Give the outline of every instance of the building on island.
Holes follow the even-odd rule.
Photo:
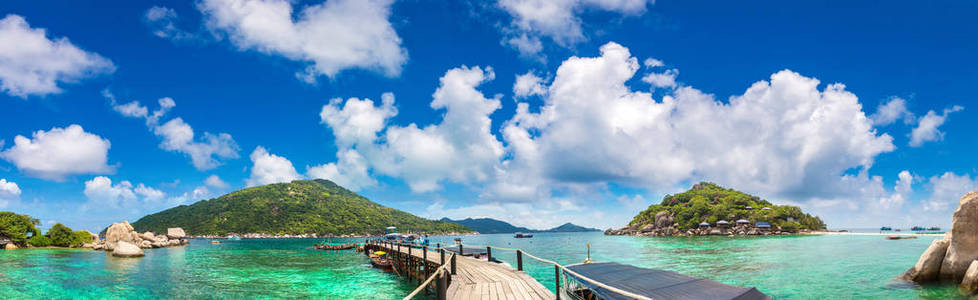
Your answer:
[[[727,227],[729,226],[729,222],[724,220],[721,220],[717,222],[717,226],[720,227]]]
[[[701,222],[699,225],[700,228],[710,227],[710,224],[706,222]]]
[[[737,226],[738,225],[749,225],[750,223],[751,222],[745,219],[740,219],[736,221]]]
[[[761,230],[763,231],[770,230],[771,228],[771,224],[768,222],[756,222],[756,227]]]

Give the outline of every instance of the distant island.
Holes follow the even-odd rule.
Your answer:
[[[683,193],[665,196],[660,204],[653,204],[633,218],[626,227],[619,229],[609,229],[604,232],[609,235],[634,235],[657,236],[692,235],[745,235],[790,234],[806,231],[825,230],[826,226],[820,218],[804,213],[798,206],[782,205],[775,205],[756,196],[747,194],[733,189],[725,188],[710,182],[699,182]]]
[[[164,232],[171,227],[181,227],[190,235],[200,236],[207,235],[248,234],[306,236],[339,236],[343,235],[360,236],[382,234],[385,227],[394,225],[401,231],[422,232],[434,234],[457,234],[474,233],[471,229],[454,223],[425,219],[403,211],[383,206],[327,180],[298,180],[287,183],[279,183],[242,189],[213,199],[200,201],[190,205],[183,205],[145,216],[132,224],[136,231]]]
[[[550,229],[542,230],[536,230],[523,227],[517,227],[506,222],[490,218],[468,218],[461,220],[453,220],[448,218],[444,218],[440,221],[455,223],[464,226],[482,234],[510,233],[523,232],[527,233],[548,232],[582,232],[601,231],[600,229],[583,227],[571,223],[567,223]]]

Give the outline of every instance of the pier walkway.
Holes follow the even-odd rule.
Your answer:
[[[553,299],[557,297],[536,280],[520,270],[514,269],[504,264],[492,262],[479,258],[490,257],[492,253],[476,252],[473,257],[458,255],[456,251],[445,251],[453,247],[435,250],[388,243],[371,242],[364,245],[363,251],[367,253],[371,250],[386,251],[399,275],[409,277],[420,281],[427,279],[418,290],[426,290],[435,277],[446,277],[436,283],[435,292],[440,299]],[[438,272],[447,276],[431,276]],[[462,254],[470,253],[468,248]]]

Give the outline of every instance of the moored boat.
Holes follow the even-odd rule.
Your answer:
[[[517,232],[516,234],[515,232],[514,238],[531,238],[534,236],[531,234],[527,234],[519,232]]]
[[[880,231],[890,231],[893,229],[890,227],[884,226],[880,228]]]
[[[388,270],[392,269],[391,263],[386,256],[386,252],[380,251],[377,251],[370,253],[369,257],[372,266],[379,269]]]

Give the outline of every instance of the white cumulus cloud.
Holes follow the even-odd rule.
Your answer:
[[[543,95],[547,92],[546,88],[543,84],[543,79],[531,72],[524,73],[526,74],[517,75],[513,88],[513,92],[516,98],[523,98],[536,95]]]
[[[31,138],[19,135],[14,138],[14,145],[0,152],[0,157],[12,163],[25,174],[34,177],[51,180],[60,181],[71,175],[86,174],[102,174],[114,172],[114,167],[107,164],[110,145],[109,141],[91,133],[85,132],[81,126],[73,124],[65,128],[53,128],[49,131],[39,130],[33,133]]]
[[[18,200],[21,194],[21,190],[18,185],[14,182],[7,181],[5,178],[0,178],[0,208],[4,208],[9,205],[10,201],[14,201]]]
[[[525,56],[537,56],[542,49],[541,38],[548,38],[560,46],[568,47],[587,39],[582,26],[582,21],[579,15],[589,11],[611,12],[626,16],[637,16],[645,13],[650,0],[498,0],[497,5],[512,17],[512,21],[504,31],[504,43],[512,46]]]
[[[12,96],[25,98],[31,95],[41,96],[63,92],[58,83],[73,83],[86,78],[114,72],[115,67],[111,61],[95,53],[85,51],[74,45],[65,37],[49,39],[44,28],[31,28],[23,17],[11,14],[0,20],[0,89]]]
[[[211,175],[205,179],[205,183],[207,187],[210,187],[218,189],[226,189],[230,187],[231,186],[224,181],[218,176],[216,175]]]
[[[301,175],[297,173],[292,163],[286,158],[269,153],[265,148],[258,146],[252,153],[250,157],[253,163],[251,170],[251,177],[245,180],[248,187],[283,182],[288,182],[299,179],[303,179]]]
[[[370,99],[351,98],[345,102],[335,99],[322,109],[321,118],[333,131],[339,151],[339,162],[318,170],[334,176],[338,174],[350,178],[363,178],[362,163],[343,160],[366,158],[370,168],[379,173],[404,179],[414,192],[424,192],[439,189],[442,181],[464,182],[480,182],[491,178],[503,152],[503,145],[491,132],[491,120],[488,116],[500,107],[499,96],[488,98],[475,88],[482,83],[493,79],[495,75],[490,68],[470,67],[460,67],[448,71],[440,80],[441,84],[434,94],[430,106],[434,109],[445,109],[441,123],[420,127],[415,124],[400,126],[393,125],[384,127],[386,120],[397,113],[393,106],[393,95],[385,94],[383,104],[377,107]],[[378,134],[383,134],[383,139],[378,139]],[[351,155],[350,150],[355,151],[357,155]]]
[[[539,195],[538,189],[550,189],[550,183],[585,184],[613,182],[652,188],[667,188],[686,181],[705,179],[752,192],[770,196],[833,197],[852,192],[843,181],[843,174],[850,169],[869,169],[877,155],[894,150],[890,135],[876,133],[856,97],[841,84],[830,84],[823,90],[816,89],[820,81],[787,70],[772,74],[770,80],[756,82],[742,95],[731,97],[728,103],[718,101],[712,96],[690,87],[682,87],[657,102],[650,94],[631,90],[625,83],[635,75],[639,65],[626,48],[611,42],[601,48],[601,57],[571,57],[559,67],[539,113],[530,113],[527,104],[519,104],[517,114],[502,129],[511,159],[503,163],[496,185],[488,190],[500,193],[517,188],[524,195]]]
[[[908,110],[906,105],[906,101],[902,98],[894,97],[885,103],[881,103],[877,108],[877,112],[870,116],[871,119],[876,126],[883,126],[891,124],[902,118],[908,125],[909,124],[915,121],[915,117],[913,113]]]
[[[929,111],[924,117],[920,118],[917,126],[911,131],[909,145],[912,147],[918,147],[929,141],[938,141],[943,140],[945,133],[939,130],[939,127],[945,123],[949,114],[955,112],[963,110],[963,107],[955,105],[953,107],[945,109],[942,114],[939,115],[932,110]]]
[[[197,38],[195,34],[183,30],[177,27],[175,23],[179,18],[176,11],[171,8],[159,6],[153,6],[145,12],[143,19],[151,29],[153,34],[161,38],[169,39],[173,41],[183,41]]]
[[[345,69],[358,68],[379,71],[389,76],[398,76],[407,58],[407,51],[401,47],[401,40],[389,20],[393,0],[332,0],[299,8],[293,6],[292,1],[282,0],[201,0],[197,5],[204,16],[208,28],[215,33],[224,35],[241,50],[254,50],[262,53],[282,56],[292,60],[309,63],[308,67],[296,76],[311,83],[319,75],[334,76]]]
[[[157,189],[146,186],[143,184],[134,185],[128,181],[121,181],[117,184],[113,184],[110,178],[103,176],[98,176],[85,182],[85,188],[83,192],[89,201],[85,207],[92,209],[100,209],[105,208],[138,210],[143,208],[146,204],[158,201],[165,197],[165,193]]]
[[[116,103],[116,98],[107,90],[102,94],[111,101],[114,110],[126,117],[145,119],[147,125],[153,133],[161,138],[160,148],[169,151],[182,153],[188,156],[196,169],[201,171],[213,169],[222,164],[222,160],[238,158],[239,147],[230,134],[226,133],[213,134],[205,131],[201,138],[196,138],[193,128],[179,117],[174,118],[160,125],[160,119],[176,105],[172,98],[165,97],[158,100],[159,108],[150,113],[148,109],[136,101],[120,104]]]
[[[924,211],[949,213],[955,209],[960,198],[968,192],[973,190],[978,189],[978,178],[972,178],[969,174],[959,175],[951,172],[947,172],[941,175],[929,178],[929,183],[932,189],[932,193],[929,198],[923,204]]]

